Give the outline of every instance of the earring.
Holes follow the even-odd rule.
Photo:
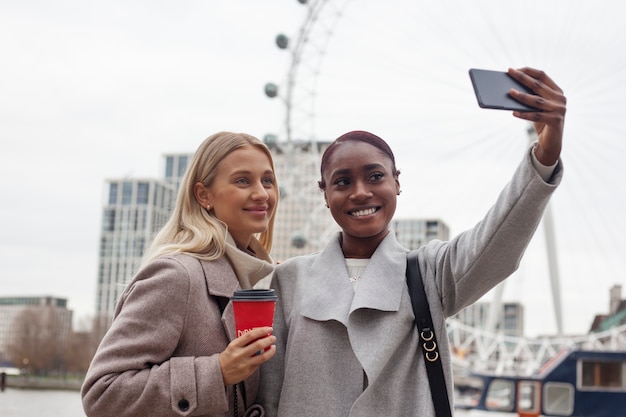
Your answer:
[[[206,207],[207,211],[210,211],[212,209],[212,205],[210,204],[209,203]]]
[[[329,207],[328,203],[325,203],[325,207],[328,208],[329,208]]]
[[[402,191],[400,188],[397,193],[397,195],[399,195],[403,192]]]

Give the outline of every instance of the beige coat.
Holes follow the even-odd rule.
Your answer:
[[[230,248],[229,258],[238,271],[239,281],[228,259],[224,257],[212,262],[201,261],[189,255],[179,254],[157,259],[141,270],[125,290],[118,304],[112,326],[102,341],[88,371],[82,390],[84,408],[88,417],[161,416],[233,416],[233,388],[224,386],[218,355],[235,336],[232,307],[228,302],[234,291],[242,287],[249,287],[274,270],[271,264]],[[258,371],[245,381],[245,400],[241,397],[242,389],[238,389],[238,402],[239,416],[244,415],[245,408],[253,403],[258,388]],[[222,316],[217,302],[228,303]],[[257,246],[257,253],[264,250]]]
[[[290,259],[277,266],[272,283],[279,295],[273,332],[277,338],[277,354],[262,367],[258,401],[264,406],[268,417],[347,417],[410,417],[435,417],[423,358],[421,353],[405,276],[407,250],[399,245],[391,232],[380,244],[362,275],[356,291],[352,288],[337,236],[321,253]],[[515,270],[542,216],[545,206],[561,178],[562,170],[560,162],[549,184],[544,182],[533,167],[528,154],[494,206],[479,224],[448,242],[434,241],[419,250],[419,262],[442,357],[449,395],[452,400],[452,373],[445,319],[476,300]]]

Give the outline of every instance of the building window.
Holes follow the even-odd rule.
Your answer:
[[[122,186],[122,204],[125,205],[131,204],[132,200],[132,191],[133,183],[131,182],[124,182]]]
[[[115,209],[105,209],[103,219],[103,230],[106,231],[112,231],[114,230],[115,222]]]
[[[147,225],[147,219],[148,215],[146,207],[141,210],[141,221],[140,230],[145,230]]]
[[[172,178],[173,174],[173,171],[174,159],[172,156],[168,156],[166,157],[165,176],[167,178]]]
[[[109,204],[114,206],[117,202],[118,187],[118,183],[111,183],[109,189]]]
[[[145,182],[139,182],[137,186],[137,204],[148,204],[149,187],[149,183]]]
[[[182,177],[184,174],[187,168],[188,160],[187,156],[180,156],[178,163],[178,177]]]

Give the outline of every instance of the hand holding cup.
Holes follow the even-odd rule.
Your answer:
[[[236,337],[239,337],[255,328],[262,327],[271,327],[273,324],[274,314],[277,297],[273,289],[244,289],[235,291],[232,300],[236,331]]]
[[[232,301],[236,332],[236,337],[220,355],[219,359],[224,381],[226,385],[237,383],[248,377],[262,364],[275,355],[274,345],[277,338],[271,335],[274,316],[275,305],[277,298],[273,290],[259,289],[247,289],[235,291]]]
[[[272,327],[260,327],[247,332],[241,336],[231,341],[227,347],[219,356],[219,362],[222,372],[223,380],[225,385],[230,385],[238,383],[249,377],[260,365],[273,357],[276,351],[274,346],[276,341],[275,336],[271,335],[272,331]]]

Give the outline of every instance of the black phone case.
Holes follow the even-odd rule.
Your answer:
[[[532,90],[516,81],[505,72],[478,69],[472,68],[469,72],[470,77],[478,103],[481,108],[507,110],[528,112],[532,111],[536,112],[542,110],[521,103],[512,98],[509,94],[509,90],[513,88],[519,91],[531,94],[535,94]]]

